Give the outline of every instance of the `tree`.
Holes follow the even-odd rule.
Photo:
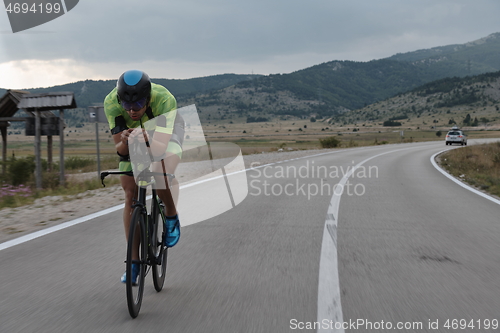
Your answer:
[[[439,137],[443,136],[442,135],[442,133],[440,130],[436,132],[436,136]]]
[[[471,117],[470,114],[467,114],[463,121],[463,122],[465,125],[469,125],[471,121]]]

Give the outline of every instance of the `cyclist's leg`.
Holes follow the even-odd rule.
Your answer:
[[[179,189],[179,184],[176,178],[170,179],[168,177],[160,176],[156,179],[157,185],[157,191],[158,195],[165,205],[167,218],[166,217],[165,224],[167,231],[165,241],[165,245],[169,247],[176,245],[179,240],[180,234],[180,223],[176,207]],[[182,153],[181,147],[176,143],[170,142],[164,159],[156,163],[153,170],[156,172],[175,174],[175,170],[180,160]]]
[[[125,203],[123,213],[123,222],[125,231],[125,235],[127,242],[129,237],[129,232],[131,217],[133,210],[132,206],[134,203],[134,199],[136,199],[137,191],[137,186],[134,177],[125,175],[121,175],[120,178],[121,185],[124,191],[125,197]],[[119,167],[120,171],[130,171],[132,170],[130,162],[125,162],[121,161]],[[138,259],[139,257],[138,253],[139,245],[138,243],[134,246],[133,259]],[[140,237],[136,237],[137,241]]]
[[[169,181],[168,177],[158,176],[156,177],[157,191],[158,195],[164,203],[166,207],[166,216],[173,216],[177,214],[176,206],[179,194],[179,184],[177,178],[174,178]],[[176,143],[171,142],[168,146],[165,158],[159,162],[153,164],[153,172],[175,174],[175,171],[181,159],[182,153],[181,147]]]

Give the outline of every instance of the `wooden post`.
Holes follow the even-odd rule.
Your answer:
[[[53,143],[53,139],[52,135],[48,135],[47,138],[47,153],[48,171],[51,172],[52,170],[52,166],[53,160],[52,153]]]
[[[59,151],[60,179],[60,185],[64,185],[65,184],[65,180],[64,155],[64,109],[60,109],[59,116],[59,130],[60,144]]]
[[[35,157],[36,167],[35,172],[36,188],[41,190],[42,186],[42,179],[41,156],[41,126],[40,111],[38,111],[35,107]]]
[[[3,163],[2,168],[2,173],[5,177],[6,172],[7,152],[7,124],[6,122],[4,127],[4,123],[0,123],[0,127],[2,139],[2,159]]]

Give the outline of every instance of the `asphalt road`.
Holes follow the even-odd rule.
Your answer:
[[[180,243],[170,251],[165,290],[156,294],[149,275],[139,318],[131,319],[127,310],[124,285],[118,282],[123,272],[126,245],[119,211],[44,236],[0,251],[0,332],[263,332],[318,331],[309,327],[318,321],[318,283],[325,218],[335,187],[348,169],[369,158],[350,178],[340,201],[337,231],[338,277],[341,302],[334,311],[343,315],[342,320],[348,331],[466,332],[494,332],[485,328],[488,320],[500,320],[500,206],[461,187],[439,173],[430,163],[430,156],[449,147],[440,142],[383,146],[349,149],[246,171],[250,189],[247,198],[234,208],[209,220],[183,227]],[[463,330],[444,327],[448,319],[463,319],[476,325]],[[388,324],[414,324],[411,329],[387,329]],[[209,193],[210,182],[190,189]]]

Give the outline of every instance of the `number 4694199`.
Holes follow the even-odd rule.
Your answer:
[[[497,318],[492,320],[488,319],[469,320],[463,319],[451,319],[453,320],[448,319],[443,326],[447,329],[454,329],[452,330],[461,329],[483,329],[487,330],[491,329],[496,330],[499,326],[499,322]]]
[[[61,10],[61,5],[58,3],[44,3],[46,4],[40,3],[39,4],[33,3],[30,7],[30,4],[26,3],[8,3],[6,7],[6,11],[10,14],[11,13],[19,14],[20,13],[26,14],[27,13],[48,13],[46,14],[54,13],[58,14]]]

